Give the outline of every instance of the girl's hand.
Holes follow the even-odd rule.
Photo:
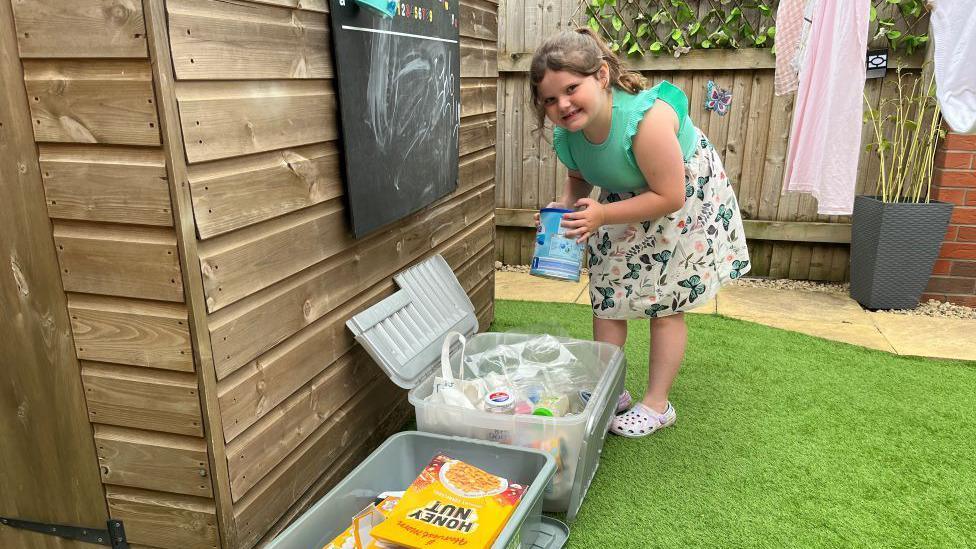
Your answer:
[[[553,208],[570,209],[567,205],[561,202],[550,202],[545,208]],[[540,214],[538,211],[534,213],[534,219],[536,230],[538,230],[541,223],[540,218]]]
[[[599,227],[605,224],[605,206],[602,204],[590,198],[582,198],[575,203],[574,208],[583,208],[583,210],[565,214],[562,221],[561,226],[571,229],[565,232],[567,237],[577,237],[577,242],[582,243],[586,241],[590,235],[596,232]]]

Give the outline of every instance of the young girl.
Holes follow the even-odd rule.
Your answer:
[[[554,125],[553,146],[558,158],[569,170],[561,199],[550,206],[579,210],[564,216],[563,226],[571,229],[567,234],[587,242],[590,298],[594,312],[593,339],[625,346],[628,319],[650,319],[651,344],[647,390],[642,400],[612,421],[611,432],[628,437],[641,437],[674,424],[677,416],[668,396],[686,350],[687,332],[683,312],[708,302],[723,283],[740,276],[749,270],[748,254],[737,201],[717,152],[689,117],[687,96],[666,80],[648,89],[641,75],[623,70],[618,59],[591,29],[562,32],[545,41],[532,58],[530,78],[540,129],[547,117]],[[588,198],[594,184],[602,189],[598,201]]]

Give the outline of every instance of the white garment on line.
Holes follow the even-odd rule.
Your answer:
[[[800,61],[800,72],[783,184],[784,191],[810,192],[817,200],[819,215],[848,215],[852,213],[861,143],[863,96],[866,69],[865,60],[871,0],[820,0],[816,6],[805,56]]]
[[[930,19],[934,49],[934,68],[937,90],[937,95],[945,120],[954,131],[961,133],[976,133],[976,2],[972,0],[936,0]]]

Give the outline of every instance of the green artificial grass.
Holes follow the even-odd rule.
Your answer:
[[[976,547],[976,363],[908,358],[713,315],[688,315],[689,346],[671,396],[679,418],[676,426],[639,440],[608,435],[600,466],[572,529],[568,548],[791,547]],[[592,313],[587,306],[497,301],[492,331],[527,331],[590,339]],[[638,399],[646,386],[649,338],[647,321],[632,321],[627,346],[627,388]]]

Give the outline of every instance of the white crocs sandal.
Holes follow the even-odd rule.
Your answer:
[[[624,437],[637,438],[649,435],[662,428],[673,425],[676,421],[676,412],[669,401],[666,411],[662,414],[657,412],[641,403],[637,404],[627,412],[614,417],[610,426],[610,432]]]

